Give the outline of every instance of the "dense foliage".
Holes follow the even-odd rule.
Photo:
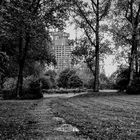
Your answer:
[[[58,83],[58,87],[69,88],[77,88],[82,86],[83,82],[82,81],[78,76],[77,74],[76,76],[76,71],[74,70],[68,69],[66,69],[62,71],[59,75],[59,77],[57,81]]]
[[[20,97],[20,93],[22,96],[23,81],[23,77],[26,76],[30,75],[34,73],[34,66],[36,62],[40,63],[42,65],[50,64],[51,63],[56,64],[54,55],[50,49],[51,47],[51,39],[49,35],[49,28],[56,28],[63,29],[65,22],[64,22],[67,18],[67,12],[66,7],[68,7],[68,5],[67,1],[58,0],[60,1],[54,0],[45,1],[40,0],[26,1],[27,0],[19,1],[7,1],[3,0],[0,6],[0,15],[1,13],[0,22],[0,52],[4,53],[4,54],[8,55],[10,61],[9,68],[9,72],[6,76],[18,77],[16,91],[17,96]]]

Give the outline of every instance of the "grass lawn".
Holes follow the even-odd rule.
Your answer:
[[[111,139],[117,140],[124,139],[128,140],[129,139],[135,139],[139,140],[140,138],[140,96],[138,95],[130,95],[100,96],[86,95],[87,96],[83,95],[80,96],[67,99],[62,99],[52,103],[53,113],[57,116],[65,119],[67,123],[69,123],[77,127],[80,131],[78,135],[81,135],[86,138],[92,139],[104,139],[106,140]]]
[[[31,123],[35,122],[34,118],[33,117],[29,112],[34,109],[38,102],[39,101],[19,101],[15,100],[7,101],[1,100],[0,103],[0,138],[1,140],[14,139],[19,139],[28,138],[28,139],[36,137],[39,134],[35,133],[34,134],[33,128],[29,127],[31,124]]]
[[[19,100],[21,101],[15,100],[0,100],[0,140],[83,140],[81,137],[77,136],[73,133],[65,133],[57,131],[55,131],[55,128],[60,127],[61,123],[53,119],[55,117],[51,110],[52,110],[49,103],[54,102],[59,99],[53,98],[47,98],[49,99],[31,100]]]
[[[22,101],[14,100],[0,100],[0,139],[5,140],[9,139],[20,140],[26,139],[49,140],[83,140],[88,139],[92,140],[97,139],[113,140],[111,139],[118,140],[123,139],[130,140],[134,139],[139,140],[140,138],[140,95],[113,95],[114,93],[107,96],[97,95],[99,96],[93,96],[93,94],[85,95],[80,95],[75,97],[69,98],[49,98],[38,100],[26,100]],[[64,119],[67,124],[70,124],[78,128],[81,131],[74,133],[65,133],[56,131],[55,128],[61,127],[61,123],[53,119],[55,117],[59,117]]]

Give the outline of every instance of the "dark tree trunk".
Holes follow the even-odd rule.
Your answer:
[[[19,63],[19,71],[18,75],[17,88],[17,92],[16,90],[17,94],[17,98],[21,98],[19,97],[22,95],[22,91],[23,79],[23,75],[24,65],[21,60]]]
[[[131,51],[130,64],[130,73],[128,87],[130,87],[131,86],[134,79],[134,68],[136,55],[137,45],[136,34],[137,36],[136,31],[136,27],[134,27],[132,37],[132,47]]]
[[[4,85],[4,75],[2,73],[0,77],[1,78],[0,81],[0,89],[3,89],[4,88],[3,83]]]
[[[138,57],[136,53],[136,57],[135,57],[135,71],[136,71],[136,75],[138,76],[139,75],[139,66],[138,66],[139,64],[138,64]],[[137,53],[137,52],[136,52]]]
[[[20,40],[19,51],[19,68],[18,77],[17,86],[16,90],[17,98],[20,98],[21,94],[22,96],[23,82],[23,74],[25,62],[26,57],[29,43],[29,34],[28,36],[27,32],[25,36],[23,35]]]
[[[96,21],[96,40],[95,55],[95,76],[94,87],[94,91],[97,92],[99,91],[99,0],[97,0],[97,6]]]

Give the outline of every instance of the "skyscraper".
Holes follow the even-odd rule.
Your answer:
[[[57,63],[57,65],[55,69],[59,71],[61,71],[67,68],[71,68],[71,47],[68,42],[68,40],[69,34],[64,32],[60,32],[60,31],[58,32],[51,32],[52,39],[53,45],[53,51],[54,51]]]

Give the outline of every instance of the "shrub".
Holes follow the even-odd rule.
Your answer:
[[[127,94],[140,94],[140,78],[136,78],[133,82],[130,88],[129,86],[126,91]]]
[[[48,78],[45,76],[40,79],[42,84],[42,89],[49,89],[53,87],[53,83],[51,82],[50,78]]]
[[[80,80],[79,76],[75,75],[73,75],[69,78],[68,83],[69,88],[75,88],[82,87],[83,83],[81,79]]]
[[[123,69],[121,69],[117,76],[116,83],[116,88],[120,90],[121,91],[125,90],[127,87],[129,80],[129,69],[127,68]]]
[[[60,73],[59,77],[57,83],[58,81],[58,87],[68,88],[69,86],[68,82],[70,77],[71,77],[71,76],[76,74],[76,71],[70,69],[66,69]]]
[[[4,86],[4,90],[12,90],[16,88],[17,78],[7,78],[3,85]]]
[[[88,89],[94,89],[94,78],[93,78],[89,80],[87,86]]]
[[[40,84],[40,80],[33,80],[35,81],[31,81],[27,84],[30,84],[27,86],[23,86],[22,94],[20,95],[20,99],[38,99],[43,97],[41,90]],[[3,99],[16,99],[17,97],[16,92],[16,88],[12,88],[14,89],[6,89],[2,91],[3,97]]]
[[[45,80],[47,85],[47,82],[49,87],[48,88],[56,88],[56,75],[57,75],[55,71],[53,70],[49,70],[47,71],[46,72],[44,77],[42,78],[45,78],[44,81],[45,82]],[[49,75],[49,78],[47,78],[46,79],[46,75],[48,77]],[[43,87],[46,89],[47,89],[47,88]],[[45,85],[45,83],[43,84]]]
[[[40,82],[40,80],[34,80],[36,81],[32,81],[29,86],[29,88],[25,89],[24,89],[22,94],[21,99],[38,99],[43,97],[43,95],[41,91]]]
[[[10,99],[16,99],[17,98],[16,91],[15,89],[6,89],[8,90],[5,89],[3,90],[2,91],[2,95],[3,99],[7,100]]]
[[[25,77],[27,78],[23,78],[23,88],[25,89],[29,88],[31,82],[35,81],[35,79],[33,75],[29,76]]]

